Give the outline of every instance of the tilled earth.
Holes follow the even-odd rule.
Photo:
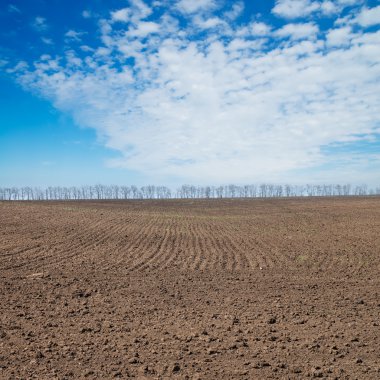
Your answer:
[[[106,379],[136,377],[142,379],[178,378],[185,379],[380,379],[380,198],[307,199],[273,200],[212,200],[96,202],[0,202],[0,379]]]

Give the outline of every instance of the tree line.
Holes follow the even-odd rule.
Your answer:
[[[294,197],[317,196],[321,197],[342,196],[355,196],[380,195],[380,187],[369,189],[367,185],[360,185],[352,186],[349,184],[342,185],[338,184],[320,185],[275,185],[271,184],[247,185],[236,185],[232,184],[221,186],[205,186],[183,185],[175,190],[165,186],[157,186],[151,185],[139,187],[133,185],[129,186],[109,185],[98,184],[93,186],[73,186],[69,187],[61,186],[50,186],[45,188],[24,186],[26,187],[0,187],[0,200],[27,200],[31,201],[42,200],[115,200],[138,199],[170,199],[172,198],[183,199],[216,198],[263,198]]]

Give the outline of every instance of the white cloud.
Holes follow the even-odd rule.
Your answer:
[[[291,19],[294,18],[306,17],[320,8],[320,5],[318,1],[304,0],[277,0],[275,6],[272,11],[276,15],[282,17]]]
[[[74,30],[70,30],[65,33],[65,35],[66,39],[70,41],[75,41],[79,42],[81,41],[81,37],[86,33],[82,32],[79,32]]]
[[[275,32],[275,36],[282,37],[288,37],[294,40],[305,39],[314,39],[319,30],[317,25],[310,23],[299,23],[297,24],[287,24],[283,27]]]
[[[40,60],[42,61],[46,61],[51,60],[52,57],[48,54],[43,54],[42,56],[41,54]]]
[[[322,1],[324,2],[320,5],[320,9],[322,13],[328,15],[333,14],[338,12],[338,9],[337,4],[336,4],[332,1]]]
[[[271,31],[271,27],[268,25],[262,22],[255,22],[250,25],[251,32],[253,35],[262,36],[269,35]]]
[[[232,6],[232,8],[228,11],[224,13],[224,17],[225,17],[230,20],[235,20],[241,15],[244,10],[244,3],[241,1],[236,1]]]
[[[92,52],[95,50],[87,45],[81,45],[80,48],[83,52]]]
[[[52,39],[50,38],[45,37],[41,37],[41,41],[45,44],[48,45],[54,45],[54,43]]]
[[[143,20],[150,16],[153,12],[151,8],[145,4],[142,0],[130,0],[130,7],[123,8],[115,11],[111,12],[111,18],[113,22],[122,22],[126,23],[130,22],[133,23],[137,23],[141,20]]]
[[[360,25],[366,27],[374,25],[379,25],[380,23],[380,5],[378,6],[373,8],[367,9],[369,8],[364,8],[357,17],[356,20]]]
[[[111,49],[104,47],[100,47],[96,49],[95,54],[98,57],[102,57],[109,56],[111,53]]]
[[[46,20],[44,17],[38,16],[34,19],[34,21],[32,25],[36,30],[41,31],[41,32],[46,30],[47,28],[48,30],[48,24],[47,26]]]
[[[132,7],[133,13],[135,20],[145,19],[153,13],[152,9],[148,6],[146,5],[144,1],[140,0],[130,0],[131,5]]]
[[[207,20],[197,17],[195,17],[193,21],[195,25],[203,29],[210,29],[218,26],[225,23],[224,22],[224,21],[217,17],[213,17],[206,19]]]
[[[333,29],[329,31],[326,38],[327,40],[327,45],[330,46],[342,46],[346,45],[350,43],[350,39],[352,35],[351,32],[352,32],[351,27],[346,26],[348,27],[344,27],[337,29]]]
[[[334,154],[326,154],[323,148],[332,144],[352,142],[380,131],[380,99],[378,95],[380,71],[380,32],[368,32],[347,26],[326,31],[311,23],[291,23],[277,29],[255,22],[228,28],[228,39],[215,28],[202,30],[202,39],[193,36],[200,31],[192,25],[183,29],[171,13],[160,18],[160,28],[142,18],[150,13],[134,6],[128,24],[115,26],[114,16],[100,22],[101,43],[93,48],[78,46],[59,59],[44,57],[29,66],[22,62],[13,72],[24,86],[48,99],[59,109],[72,115],[78,125],[94,129],[104,144],[120,153],[120,157],[108,164],[136,170],[147,175],[151,180],[171,178],[195,182],[212,182],[280,181],[288,179],[297,171],[336,163]],[[348,164],[343,174],[360,173],[358,162],[367,158],[352,159],[343,155],[339,160]],[[205,15],[192,15],[191,20],[209,21]],[[133,64],[125,64],[130,58],[134,58]],[[267,33],[281,40],[268,38]]]
[[[152,22],[144,22],[142,21],[137,24],[136,28],[129,31],[128,33],[130,36],[139,37],[145,37],[150,34],[159,32],[160,27],[159,23]]]
[[[113,21],[118,22],[128,22],[130,19],[131,14],[131,10],[128,8],[124,8],[113,12],[111,12],[111,17]]]
[[[164,6],[165,6],[165,2],[164,1],[156,0],[152,2],[152,6],[156,8],[160,8]]]
[[[8,73],[14,74],[12,73],[19,73],[23,71],[28,69],[28,63],[24,61],[19,61],[14,67],[10,68],[9,68],[5,71]]]
[[[313,14],[318,14],[326,16],[331,16],[340,13],[343,9],[347,7],[360,5],[363,1],[363,0],[315,0],[277,0],[273,9],[272,8],[272,13],[279,17],[287,19],[305,18],[309,17]]]
[[[83,62],[79,57],[77,57],[74,51],[67,51],[65,54],[67,65],[68,63],[68,67],[72,68],[73,66],[76,70],[76,68],[82,66]],[[54,60],[53,62],[55,62]]]
[[[208,10],[215,7],[216,5],[214,0],[180,0],[177,4],[178,9],[182,12],[187,14],[191,14],[199,11]]]

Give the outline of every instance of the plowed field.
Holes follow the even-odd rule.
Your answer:
[[[135,377],[139,378],[226,379],[302,379],[315,377],[337,379],[380,379],[380,198],[317,198],[274,200],[187,200],[104,202],[0,202],[0,379],[106,379]]]

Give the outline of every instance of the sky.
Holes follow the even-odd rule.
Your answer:
[[[181,184],[310,183],[342,183],[380,185],[380,0],[255,0],[237,1],[215,0],[106,0],[85,1],[81,0],[2,0],[0,6],[0,186],[36,186],[96,184],[152,184],[173,186]]]

